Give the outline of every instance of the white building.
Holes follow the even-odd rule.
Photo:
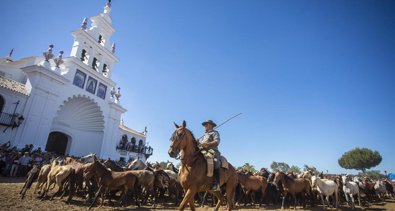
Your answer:
[[[112,80],[113,64],[119,61],[115,54],[115,45],[110,42],[111,36],[114,32],[110,15],[111,4],[107,3],[103,12],[90,18],[90,28],[85,17],[80,29],[71,32],[74,39],[70,57],[62,58],[63,51],[56,57],[52,54],[53,45],[40,56],[34,56],[13,61],[11,52],[9,56],[0,60],[0,144],[10,141],[13,146],[21,148],[28,144],[61,154],[68,154],[78,156],[95,153],[102,158],[111,158],[115,160],[140,158],[145,161],[152,152],[152,148],[146,145],[146,132],[137,132],[125,126],[121,121],[121,115],[127,110],[120,104],[120,88],[116,89],[116,83]]]

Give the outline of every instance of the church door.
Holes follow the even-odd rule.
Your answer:
[[[65,155],[69,139],[67,135],[63,133],[59,132],[51,132],[48,137],[46,148],[45,150],[49,152],[53,152],[57,154],[58,155]]]

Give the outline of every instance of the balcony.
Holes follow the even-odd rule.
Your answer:
[[[115,148],[119,151],[133,152],[139,154],[144,154],[147,159],[153,154],[153,148],[150,146],[138,145],[130,143],[132,142],[128,142],[124,144],[122,143],[121,143]]]
[[[12,124],[14,121],[14,117],[15,117],[17,116],[12,116],[14,115],[8,113],[0,112],[0,125],[8,126],[12,126]]]

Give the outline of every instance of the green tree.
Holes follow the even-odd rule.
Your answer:
[[[319,172],[316,167],[312,166],[308,166],[307,164],[304,164],[303,170],[305,171],[309,171],[313,173],[314,175],[318,175],[320,174],[320,170]]]
[[[378,170],[369,170],[365,171],[365,173],[359,173],[358,176],[362,177],[366,176],[372,179],[377,180],[383,178],[385,178],[385,175],[383,174]]]
[[[258,172],[257,171],[254,166],[248,163],[246,163],[242,166],[237,168],[237,170],[244,170],[254,173]]]
[[[354,149],[349,151],[343,154],[341,158],[338,161],[339,165],[343,168],[348,169],[352,169],[361,170],[364,174],[366,171],[366,169],[371,169],[369,168],[374,167],[380,164],[382,160],[382,158],[379,152],[366,148],[356,148]]]
[[[273,172],[274,171],[278,171],[287,172],[290,168],[290,167],[287,163],[283,162],[279,162],[273,161],[271,165],[270,166]]]
[[[297,166],[293,165],[287,170],[294,173],[295,174],[300,174],[301,173],[301,169]]]
[[[167,162],[162,162],[164,161],[160,162],[159,163],[159,164],[162,169],[166,169],[167,165]]]

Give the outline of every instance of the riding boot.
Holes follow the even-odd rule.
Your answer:
[[[220,189],[220,168],[216,168],[215,170],[214,168],[214,180],[212,188],[213,191],[219,191]]]

